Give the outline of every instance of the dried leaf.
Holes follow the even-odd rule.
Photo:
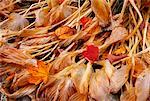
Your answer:
[[[125,40],[125,39],[128,35],[128,30],[127,32],[126,28],[122,27],[117,27],[113,29],[111,34],[109,38],[107,38],[104,44],[108,45],[108,46],[116,42],[120,41]]]
[[[29,83],[37,85],[42,82],[46,83],[48,80],[49,74],[50,66],[47,66],[44,62],[40,61],[38,61],[37,66],[38,67],[28,67],[27,69],[29,73],[31,76],[28,80]]]
[[[72,71],[71,76],[75,86],[78,92],[80,92],[81,94],[85,94],[89,91],[88,90],[89,81],[92,70],[91,71],[92,68],[88,65],[87,69],[86,66],[82,64],[82,65],[79,66],[73,70]]]
[[[110,101],[108,100],[109,90],[109,80],[105,72],[103,71],[105,70],[97,70],[96,72],[92,74],[90,81],[89,89],[89,93],[91,97],[98,101]]]
[[[51,12],[49,19],[49,24],[52,25],[57,23],[61,21],[69,16],[73,13],[72,9],[68,7],[65,5],[63,7],[61,6],[62,7],[52,9]]]
[[[109,80],[112,76],[114,72],[115,68],[109,61],[110,60],[105,60],[104,63],[104,68],[106,73],[109,78]]]
[[[90,62],[87,64],[87,67],[84,74],[83,73],[83,77],[81,79],[80,86],[79,84],[79,89],[81,94],[87,94],[88,92],[88,88],[91,75],[92,71],[92,66]]]
[[[49,9],[47,8],[42,8],[44,9],[40,9],[36,12],[35,13],[36,18],[35,21],[35,26],[44,26],[48,25],[48,13]]]
[[[59,27],[59,28],[55,30],[55,34],[57,35],[59,39],[67,39],[71,37],[71,36],[75,34],[75,29],[71,28],[67,26],[61,26],[63,27]]]
[[[110,9],[106,0],[90,0],[91,2],[91,7],[97,18],[99,19],[100,25],[105,26],[109,23],[110,19]]]
[[[117,93],[125,83],[127,80],[128,80],[130,67],[126,66],[128,65],[124,65],[122,66],[121,67],[121,68],[115,70],[112,77],[110,79],[110,91],[114,93]]]

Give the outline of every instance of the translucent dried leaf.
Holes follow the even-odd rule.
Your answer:
[[[49,24],[52,25],[57,23],[61,21],[67,17],[73,13],[71,12],[73,12],[71,8],[70,8],[65,5],[63,7],[55,8],[52,9],[51,12],[49,19]]]
[[[78,92],[83,93],[81,94],[86,94],[88,92],[89,78],[90,80],[91,71],[91,67],[87,67],[87,69],[85,65],[81,65],[79,66],[73,70],[72,71],[71,76],[75,86]]]
[[[109,80],[105,72],[103,71],[105,70],[97,70],[96,73],[93,73],[90,80],[89,91],[90,96],[96,100],[99,101],[108,101],[109,89]]]
[[[108,61],[110,60],[106,60],[105,59],[104,64],[105,71],[108,77],[111,78],[115,69],[115,67]]]

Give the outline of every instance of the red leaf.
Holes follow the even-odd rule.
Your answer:
[[[59,4],[62,4],[64,1],[65,0],[57,0]]]
[[[88,45],[86,49],[82,54],[86,60],[87,59],[89,61],[93,62],[97,60],[98,60],[99,52],[99,51],[98,47],[97,47],[93,45]]]
[[[112,63],[119,60],[124,58],[128,56],[126,54],[122,55],[117,55],[117,56],[112,54],[108,54],[107,57],[108,60]]]
[[[87,23],[91,23],[92,21],[92,19],[88,17],[82,17],[80,20],[80,21],[84,30],[85,26],[86,28]]]

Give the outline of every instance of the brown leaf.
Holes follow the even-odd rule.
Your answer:
[[[122,27],[117,27],[113,29],[111,34],[109,38],[107,38],[104,44],[108,45],[108,46],[116,42],[125,40],[125,39],[128,35],[128,30],[127,32],[126,28]]]
[[[91,7],[97,18],[99,19],[100,25],[103,25],[104,26],[108,24],[110,20],[110,9],[106,0],[90,0],[91,2]]]

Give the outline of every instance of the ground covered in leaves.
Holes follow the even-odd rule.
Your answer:
[[[150,23],[150,0],[0,0],[0,101],[149,101],[150,99]]]

